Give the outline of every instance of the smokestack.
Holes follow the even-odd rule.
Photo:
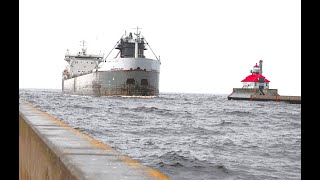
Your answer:
[[[259,66],[260,70],[259,69],[259,74],[262,74],[262,62],[264,61],[260,60],[259,62]]]

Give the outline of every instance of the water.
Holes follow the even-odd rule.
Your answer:
[[[27,101],[37,108],[51,115],[90,136],[111,146],[116,150],[128,155],[144,164],[161,172],[174,180],[243,179],[301,179],[301,105],[282,102],[232,101],[227,100],[227,95],[162,93],[156,98],[100,97],[69,95],[62,94],[60,90],[19,89],[20,99]]]

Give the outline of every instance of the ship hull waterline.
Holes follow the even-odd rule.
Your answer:
[[[102,96],[159,96],[159,72],[155,71],[132,70],[128,71],[99,71],[91,73],[68,79],[62,79],[62,92],[66,94],[79,95]]]

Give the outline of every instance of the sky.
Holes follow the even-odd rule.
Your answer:
[[[233,88],[241,88],[243,79],[250,74],[250,70],[259,60],[263,60],[263,74],[270,82],[270,89],[278,89],[279,95],[301,96],[301,0],[295,0],[138,0],[19,0],[19,88],[61,89],[62,81],[62,72],[66,64],[64,57],[67,49],[71,52],[78,52],[80,48],[80,41],[85,40],[87,44],[87,53],[99,53],[100,51],[106,55],[111,51],[124,32],[136,32],[135,28],[138,27],[156,55],[160,57],[161,62],[160,71],[160,92],[230,94]],[[144,52],[148,58],[155,58],[150,49]],[[113,58],[118,51],[112,51],[108,59]]]

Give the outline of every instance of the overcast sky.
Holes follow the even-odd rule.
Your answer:
[[[80,48],[80,40],[87,40],[87,53],[96,53],[103,52],[106,56],[125,31],[133,33],[135,27],[139,26],[141,33],[146,39],[157,56],[161,56],[160,79],[160,92],[210,93],[217,94],[230,94],[234,87],[242,87],[241,80],[250,74],[250,70],[259,60],[263,60],[263,75],[270,81],[270,89],[278,89],[279,95],[301,95],[301,0],[85,0],[19,0],[19,88],[61,89],[62,71],[66,64],[64,57],[67,48],[71,52],[78,52]],[[145,54],[150,58],[155,58],[149,49]]]

